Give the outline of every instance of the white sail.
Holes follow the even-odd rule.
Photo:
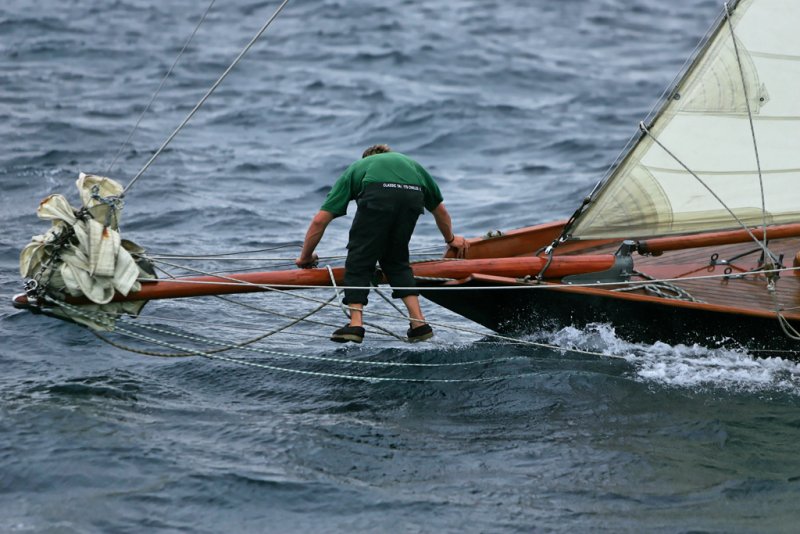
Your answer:
[[[741,0],[731,12],[730,24],[724,19],[704,50],[690,67],[649,129],[650,135],[643,136],[599,191],[596,197],[576,222],[570,234],[577,238],[615,238],[641,237],[740,228],[731,211],[746,225],[775,224],[800,221],[800,0]],[[763,185],[765,216],[762,211],[761,181]]]

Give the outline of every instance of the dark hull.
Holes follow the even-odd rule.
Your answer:
[[[494,287],[465,291],[422,291],[423,295],[430,300],[494,331],[507,334],[520,334],[553,330],[569,326],[581,328],[591,323],[606,323],[612,325],[617,335],[626,341],[652,344],[659,341],[671,344],[698,344],[709,347],[744,348],[750,350],[768,350],[791,351],[800,354],[800,343],[791,339],[784,334],[776,317],[762,317],[708,310],[672,301],[632,300],[583,292],[540,289],[500,289]],[[792,322],[795,328],[800,329],[800,323]]]

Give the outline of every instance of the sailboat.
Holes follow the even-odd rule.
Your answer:
[[[611,169],[568,219],[474,238],[465,258],[445,257],[412,266],[424,297],[496,332],[508,334],[598,323],[610,323],[619,337],[630,341],[680,343],[740,347],[753,351],[800,351],[800,101],[795,94],[800,82],[800,4],[793,0],[741,0],[728,3],[700,46]],[[13,297],[15,307],[54,312],[96,328],[113,329],[113,325],[89,317],[100,309],[136,315],[148,300],[342,285],[343,268],[323,268],[184,277],[176,280],[157,280],[142,249],[117,235],[122,189],[112,180],[87,175],[78,180],[85,206],[76,213],[59,198],[47,198],[40,207],[41,217],[54,221],[50,233],[35,238],[22,254],[21,271],[29,280],[26,293]]]

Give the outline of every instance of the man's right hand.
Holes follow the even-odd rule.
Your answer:
[[[304,269],[308,269],[317,267],[318,263],[318,254],[314,253],[309,257],[305,257],[301,256],[296,259],[295,263],[298,268]]]

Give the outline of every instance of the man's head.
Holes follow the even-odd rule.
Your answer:
[[[391,152],[391,150],[389,146],[385,144],[377,144],[379,145],[374,145],[368,148],[364,151],[362,155],[362,159],[372,155]]]

